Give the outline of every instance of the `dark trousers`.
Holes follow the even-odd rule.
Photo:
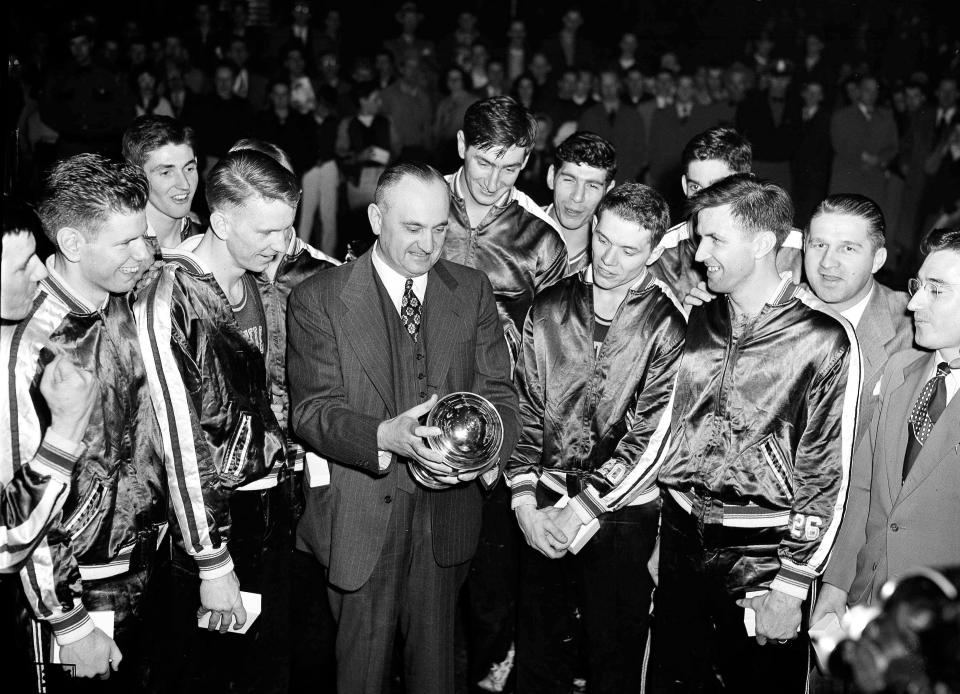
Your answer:
[[[357,591],[343,591],[332,585],[327,586],[330,605],[336,622],[337,691],[343,694],[380,694],[390,691],[391,664],[395,635],[399,631],[402,639],[405,691],[420,694],[451,694],[454,690],[454,616],[456,596],[466,575],[468,563],[450,567],[439,567],[434,557],[429,492],[418,487],[413,494],[398,489],[394,496],[392,511],[382,554],[369,580]]]
[[[335,650],[336,625],[331,611],[326,588],[327,581],[326,570],[311,553],[295,550],[292,571],[292,598],[294,608],[291,625],[293,635],[290,694],[334,694],[336,690],[336,673]]]
[[[695,506],[693,514],[686,513],[668,494],[664,492],[661,518],[659,580],[654,599],[654,618],[648,692],[682,694],[725,692],[740,694],[776,692],[782,694],[804,691],[808,662],[808,641],[801,636],[784,644],[770,643],[762,647],[747,633],[744,624],[744,609],[734,603],[747,591],[767,587],[779,569],[777,550],[787,528],[747,529],[724,527],[719,522],[720,505],[708,501]],[[800,632],[805,635],[807,626],[805,618]]]
[[[142,531],[131,558],[131,569],[121,575],[83,581],[82,601],[88,612],[113,611],[113,638],[123,657],[108,679],[73,677],[74,667],[49,663],[53,637],[46,625],[31,618],[21,596],[17,619],[22,634],[29,634],[31,659],[34,664],[31,681],[15,691],[22,692],[40,691],[52,694],[98,692],[124,694],[128,692],[158,692],[156,670],[163,665],[157,650],[154,625],[161,624],[165,616],[164,585],[168,575],[167,539],[157,552],[157,528]]]
[[[290,477],[276,487],[268,490],[236,492],[230,500],[232,526],[229,547],[242,591],[260,593],[262,612],[247,634],[208,632],[197,627],[200,582],[194,560],[179,548],[175,550],[171,579],[172,585],[165,659],[164,686],[167,691],[188,692],[246,692],[261,694],[288,691],[292,638],[290,626],[293,607],[291,603],[291,567],[293,555],[293,520],[290,499]]]
[[[464,591],[469,672],[468,679],[471,686],[484,678],[494,668],[508,660],[508,653],[515,644],[517,596],[519,584],[519,552],[524,542],[510,505],[510,490],[501,479],[484,503],[480,538],[476,553],[472,561]]]
[[[640,691],[649,623],[650,597],[654,585],[646,566],[657,537],[659,501],[603,515],[599,529],[578,554],[567,554],[559,559],[550,559],[526,545],[522,552],[517,649],[517,694],[570,693],[574,677],[578,651],[576,633],[581,630],[585,641],[581,650],[586,654],[588,690],[593,694],[623,694]],[[583,630],[577,628],[576,613],[580,616]]]

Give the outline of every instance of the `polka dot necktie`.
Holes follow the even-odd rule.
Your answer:
[[[938,364],[936,373],[924,386],[920,393],[908,418],[910,435],[904,461],[903,477],[905,480],[919,452],[929,436],[936,422],[946,406],[946,384],[945,379],[951,370],[946,361]]]
[[[414,342],[418,342],[421,322],[421,302],[417,297],[413,290],[413,280],[408,278],[406,281],[403,295],[401,301],[401,321],[403,326]]]

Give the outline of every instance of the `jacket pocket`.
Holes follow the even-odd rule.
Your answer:
[[[62,531],[70,537],[72,542],[75,542],[97,517],[105,494],[105,488],[99,480],[92,480],[90,486],[76,507],[63,524]]]
[[[793,500],[792,477],[789,473],[786,463],[777,443],[772,436],[767,436],[758,446],[760,457],[769,470],[780,492],[784,494],[787,499]]]
[[[220,471],[221,475],[228,478],[240,479],[243,475],[248,452],[252,443],[252,414],[242,412],[225,447]]]

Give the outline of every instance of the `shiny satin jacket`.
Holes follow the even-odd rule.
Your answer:
[[[463,168],[458,173],[445,177],[451,192],[449,223],[443,250],[443,258],[483,271],[491,281],[505,335],[513,359],[518,354],[522,325],[535,295],[569,274],[566,246],[549,216],[529,196],[512,187],[502,201],[493,207],[475,229],[471,226],[463,198]]]
[[[49,423],[49,412],[38,387],[43,368],[59,351],[96,376],[100,386],[100,404],[94,408],[82,442],[87,447],[74,468],[62,513],[54,518],[48,533],[20,572],[26,596],[37,618],[48,620],[58,637],[68,642],[93,630],[80,599],[84,581],[118,575],[137,568],[138,555],[149,549],[140,545],[144,539],[153,544],[166,525],[167,495],[158,435],[129,297],[113,295],[100,307],[91,306],[73,292],[48,263],[51,275],[43,281],[29,317],[14,326],[4,326],[3,355],[11,378],[3,413],[5,434],[2,438],[3,456],[24,459],[36,453]]]
[[[598,354],[594,348],[594,315],[592,267],[564,280],[536,298],[524,326],[522,354],[516,370],[523,430],[506,471],[515,506],[534,502],[537,481],[559,494],[567,494],[566,475],[582,476],[583,490],[571,500],[592,517],[635,503],[657,499],[656,476],[666,449],[676,375],[682,355],[686,325],[682,311],[667,286],[647,272],[629,291],[615,315]]]
[[[196,255],[180,248],[163,252],[167,263],[153,282],[138,297],[135,308],[140,344],[145,358],[152,401],[158,418],[171,503],[185,550],[196,560],[201,578],[215,578],[229,573],[234,568],[227,546],[231,524],[228,500],[240,486],[265,476],[277,464],[282,465],[286,457],[284,436],[271,409],[264,356],[242,336],[228,299],[209,270]],[[258,293],[250,299],[261,301]]]
[[[859,348],[851,326],[806,290],[784,279],[777,292],[753,321],[735,333],[729,300],[724,295],[691,311],[674,404],[670,447],[658,480],[686,510],[699,513],[702,505],[722,512],[722,524],[733,528],[784,528],[778,552],[781,567],[771,587],[802,599],[828,559],[845,506],[860,384]]]
[[[289,415],[289,400],[286,367],[286,311],[290,293],[303,281],[320,271],[338,265],[339,262],[293,236],[286,254],[280,263],[272,281],[267,273],[259,273],[255,276],[266,318],[267,331],[265,363],[272,409],[282,429],[288,437],[289,455],[295,462],[296,469],[302,469],[304,451],[302,446],[290,440]]]

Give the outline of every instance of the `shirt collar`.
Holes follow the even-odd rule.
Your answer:
[[[374,269],[384,286],[399,314],[406,283],[407,277],[399,273],[388,265],[382,256],[378,240],[371,256]],[[429,273],[425,273],[416,277],[412,277],[413,283],[413,291],[423,305],[424,301]]]
[[[875,282],[869,292],[856,304],[840,312],[840,314],[850,322],[853,326],[856,329],[875,290]]]
[[[55,268],[55,254],[51,254],[47,259],[45,264],[48,272],[48,277],[44,279],[42,283],[49,292],[65,304],[72,313],[84,315],[95,313],[104,309],[109,301],[109,294],[99,306],[90,303],[72,288],[67,281]]]
[[[960,369],[953,367],[945,378],[946,387],[947,402],[948,404],[960,389]],[[938,365],[943,362],[947,361],[940,351],[936,350],[934,357],[934,361],[931,369],[928,375],[928,380],[936,374]]]

